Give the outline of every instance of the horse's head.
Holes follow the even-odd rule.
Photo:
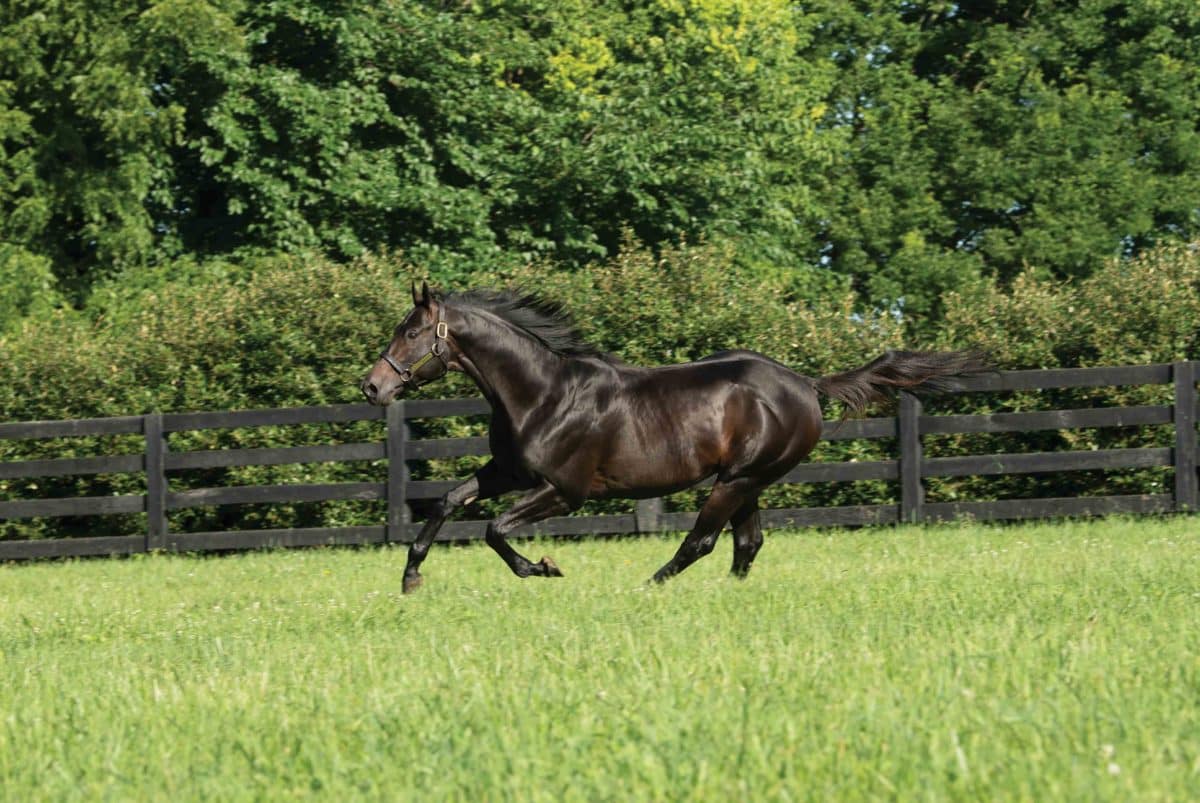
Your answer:
[[[441,378],[449,371],[448,336],[447,324],[442,320],[443,303],[430,292],[427,283],[423,282],[419,290],[414,282],[412,289],[414,308],[395,329],[393,338],[359,386],[369,403],[381,406],[389,404],[411,390]]]

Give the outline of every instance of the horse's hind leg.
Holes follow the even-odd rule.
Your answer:
[[[702,508],[694,525],[674,556],[651,578],[655,582],[661,582],[681,572],[697,560],[713,550],[721,530],[734,514],[740,510],[750,499],[757,499],[758,489],[747,480],[735,480],[728,482],[717,482]]]
[[[736,511],[731,519],[734,540],[733,559],[731,573],[740,578],[746,577],[757,554],[763,543],[763,538],[758,507],[757,495]]]

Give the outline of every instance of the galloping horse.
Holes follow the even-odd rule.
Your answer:
[[[369,403],[383,406],[453,370],[467,373],[491,404],[490,461],[436,504],[409,551],[402,588],[409,593],[423,582],[419,569],[444,520],[459,506],[513,491],[526,492],[508,510],[489,523],[485,539],[518,577],[563,575],[547,556],[534,564],[512,548],[505,536],[516,528],[577,509],[586,499],[656,497],[683,490],[715,474],[715,484],[695,523],[674,556],[652,578],[661,583],[711,551],[726,522],[733,526],[733,574],[744,578],[763,542],[757,504],[762,491],[811,452],[823,429],[819,393],[837,399],[855,413],[899,389],[942,391],[954,388],[954,379],[989,370],[979,355],[966,352],[888,352],[859,369],[815,379],[800,374],[760,353],[743,350],[721,352],[691,363],[655,368],[631,366],[583,341],[559,304],[512,292],[473,291],[441,297],[413,284],[414,308],[395,329],[393,338],[360,386]]]

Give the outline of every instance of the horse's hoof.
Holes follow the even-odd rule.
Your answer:
[[[540,565],[544,568],[544,576],[551,577],[562,577],[563,573],[552,559],[547,556],[543,556],[540,561]]]
[[[403,580],[403,586],[402,590],[404,594],[412,593],[422,586],[423,582],[423,577],[419,575],[411,577],[405,576]]]

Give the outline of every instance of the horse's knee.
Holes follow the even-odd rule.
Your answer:
[[[719,533],[713,533],[695,540],[692,545],[692,551],[697,559],[705,556],[711,553],[715,548]]]

